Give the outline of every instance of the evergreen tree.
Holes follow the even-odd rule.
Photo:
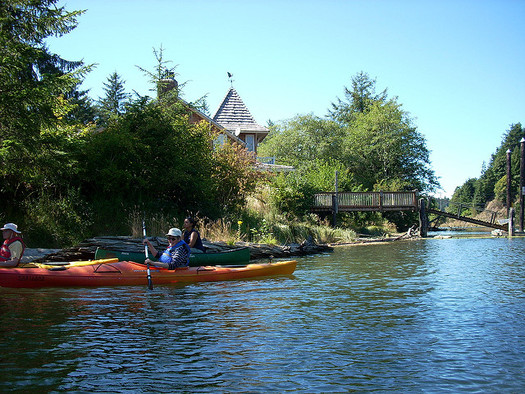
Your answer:
[[[506,184],[507,162],[507,151],[511,150],[511,194],[513,199],[518,197],[519,188],[520,154],[520,141],[525,135],[525,130],[519,122],[511,125],[509,129],[503,135],[501,144],[491,156],[488,166],[483,166],[482,172],[479,178],[470,179],[463,185],[457,188],[450,202],[455,202],[459,201],[466,203],[466,194],[463,189],[473,187],[474,191],[469,202],[477,206],[483,205],[496,198],[506,203]],[[461,193],[460,197],[455,195]]]
[[[98,99],[100,118],[100,123],[107,125],[112,118],[118,117],[124,113],[126,104],[129,102],[130,94],[126,93],[124,85],[125,83],[116,71],[110,75],[104,85],[105,96]]]
[[[348,124],[352,122],[355,114],[362,113],[366,113],[371,107],[374,102],[385,102],[387,98],[387,89],[378,94],[375,93],[376,80],[371,78],[367,73],[361,71],[352,78],[352,88],[344,87],[345,101],[337,98],[337,102],[331,104],[332,110],[329,110],[329,117],[337,121]]]
[[[0,3],[0,164],[1,189],[4,205],[9,205],[20,199],[25,191],[33,193],[42,186],[45,179],[40,172],[43,163],[39,160],[48,151],[55,149],[49,139],[52,135],[55,143],[62,144],[58,140],[60,132],[57,128],[63,121],[64,114],[72,107],[66,97],[71,93],[89,67],[82,67],[82,62],[68,61],[49,51],[45,44],[45,38],[52,36],[62,36],[76,27],[76,19],[81,11],[68,12],[64,8],[55,6],[58,0],[36,0],[31,2],[19,0],[5,0]]]
[[[465,215],[469,215],[471,213],[471,209],[476,189],[476,184],[477,180],[474,178],[469,178],[461,187],[457,187],[450,201],[450,205],[448,211],[453,213],[457,213],[458,208],[461,207],[459,214]]]
[[[375,80],[371,80],[366,73],[359,73],[353,80],[353,90],[345,88],[347,100],[334,105],[330,117],[323,119],[310,115],[300,116],[273,126],[268,136],[259,148],[259,154],[269,156],[275,156],[280,162],[293,165],[299,168],[316,159],[331,160],[341,163],[346,167],[355,183],[354,188],[371,191],[377,189],[396,191],[410,190],[431,191],[440,186],[430,166],[429,151],[426,146],[426,141],[396,98],[387,99],[386,90],[379,94],[375,94]]]
[[[79,90],[80,83],[78,84],[73,91],[66,95],[65,98],[70,106],[64,117],[67,123],[73,125],[81,125],[86,126],[94,123],[99,115],[96,107],[89,95],[89,90]]]

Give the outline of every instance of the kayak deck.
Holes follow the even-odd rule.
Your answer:
[[[116,286],[143,285],[147,284],[147,267],[143,264],[130,261],[122,261],[111,263],[98,263],[81,266],[73,266],[59,270],[43,268],[12,268],[0,269],[0,287],[30,288],[53,287],[73,287]],[[150,266],[151,277],[154,285],[181,283],[233,280],[278,275],[292,275],[298,262],[296,260],[256,264],[249,264],[245,266],[213,266],[187,267],[170,270]]]

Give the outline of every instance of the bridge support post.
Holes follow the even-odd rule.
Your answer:
[[[511,199],[511,151],[509,148],[506,152],[506,200],[507,216],[510,217]]]
[[[514,226],[514,217],[515,213],[514,212],[514,208],[510,208],[509,212],[508,231],[508,236],[511,237],[515,235]]]
[[[337,219],[338,207],[337,194],[333,195],[332,196],[332,211],[333,215],[332,224],[334,228],[337,226]]]
[[[523,222],[523,213],[525,212],[525,208],[523,205],[525,202],[523,196],[524,189],[525,183],[525,138],[522,138],[520,142],[520,217],[519,221],[520,225],[520,232],[523,232],[524,223]]]
[[[426,211],[425,202],[425,201],[422,197],[419,201],[419,226],[420,236],[423,237],[427,237],[428,233],[428,216]]]

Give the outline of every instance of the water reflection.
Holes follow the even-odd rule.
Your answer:
[[[358,390],[403,391],[517,391],[525,385],[524,297],[525,273],[523,266],[525,239],[444,239],[339,248],[332,254],[302,258],[294,277],[172,286],[156,286],[151,293],[145,286],[120,288],[24,290],[0,289],[0,321],[4,329],[1,334],[2,368],[0,391],[161,392],[183,391],[194,392],[279,392],[283,391],[336,392]]]

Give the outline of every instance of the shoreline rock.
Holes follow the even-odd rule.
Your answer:
[[[63,249],[26,249],[22,262],[44,262],[77,261],[91,260],[95,258],[95,252],[98,247],[111,250],[125,250],[135,252],[144,252],[144,247],[142,243],[142,238],[138,239],[122,236],[98,237],[87,239],[75,247]],[[300,244],[294,243],[282,246],[241,242],[237,242],[232,245],[225,242],[211,242],[204,240],[202,241],[208,252],[215,252],[243,247],[250,247],[250,261],[265,259],[284,258],[324,253],[333,251],[333,246],[324,244],[316,244],[312,239],[308,239]],[[159,237],[150,237],[148,238],[157,249],[164,249],[167,245],[167,239]]]

